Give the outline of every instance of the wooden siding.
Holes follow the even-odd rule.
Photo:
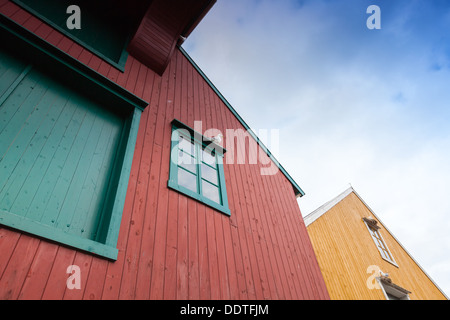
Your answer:
[[[119,71],[9,1],[0,0],[0,11],[46,40],[150,103],[142,114],[118,242],[118,259],[114,262],[103,259],[0,226],[0,299],[329,299],[328,294],[313,251],[291,184],[281,172],[271,176],[260,176],[261,165],[239,165],[223,164],[231,214],[231,218],[166,187],[169,174],[171,123],[174,117],[194,128],[194,120],[203,120],[203,129],[216,128],[224,132],[228,128],[244,128],[181,52],[177,49],[163,76],[159,76],[131,56],[128,60],[123,74]],[[68,265],[78,265],[81,269],[81,290],[66,288],[67,270]]]
[[[377,265],[384,273],[388,273],[393,282],[411,292],[409,296],[411,300],[440,299],[445,299],[445,297],[402,247],[398,243],[378,219],[379,231],[397,264],[397,267],[382,258],[362,218],[369,216],[376,219],[371,212],[353,191],[341,201],[307,227],[323,275],[331,298],[337,300],[385,300],[382,290],[370,289],[367,285],[368,278],[373,275],[373,271],[368,267]]]

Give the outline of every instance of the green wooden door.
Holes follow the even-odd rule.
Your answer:
[[[106,208],[115,159],[119,151],[121,135],[125,124],[123,117],[112,112],[66,86],[53,80],[45,74],[5,53],[0,53],[0,211],[23,217],[64,232],[96,241],[99,224]]]

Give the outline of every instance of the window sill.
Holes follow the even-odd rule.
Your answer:
[[[206,198],[201,195],[190,190],[182,186],[180,186],[172,180],[168,180],[168,187],[183,194],[200,202],[220,212],[229,216],[231,216],[231,212],[228,207],[223,206],[213,201]]]
[[[382,258],[383,260],[389,263],[398,268],[400,267],[396,264],[396,262],[389,260],[383,257]]]
[[[0,224],[9,227],[50,240],[58,242],[58,244],[62,244],[85,251],[95,254],[99,256],[113,260],[116,260],[118,255],[118,249],[95,241],[84,238],[53,228],[52,227],[18,215],[2,210],[0,210]]]

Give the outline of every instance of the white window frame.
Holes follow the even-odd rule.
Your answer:
[[[398,266],[383,237],[379,231],[380,227],[379,228],[376,224],[376,220],[369,218],[362,218],[363,222],[364,222],[371,237],[382,258],[383,259],[397,267],[399,267]],[[385,257],[385,255],[383,251],[378,244],[378,239],[377,239],[373,236],[372,232],[376,232],[379,236],[382,243],[382,244],[388,253],[389,257]],[[375,222],[375,226],[369,226],[367,220],[370,220]]]

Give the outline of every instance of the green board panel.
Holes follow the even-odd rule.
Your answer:
[[[108,200],[108,189],[117,155],[121,150],[120,143],[126,121],[122,116],[108,110],[97,103],[75,92],[66,86],[56,82],[37,69],[19,63],[5,53],[0,53],[0,58],[2,62],[0,82],[4,88],[0,97],[0,112],[1,116],[0,129],[0,211],[14,214],[53,228],[65,233],[92,240],[96,239],[102,212],[105,215],[103,208]]]

